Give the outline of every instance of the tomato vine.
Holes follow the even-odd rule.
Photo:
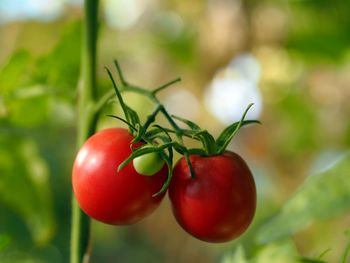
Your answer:
[[[221,155],[240,128],[246,125],[260,122],[256,120],[245,120],[246,114],[254,104],[249,104],[242,116],[241,120],[230,125],[215,139],[210,133],[193,122],[184,118],[170,114],[158,98],[157,94],[161,91],[180,81],[180,78],[175,79],[160,86],[152,90],[148,90],[135,85],[130,84],[125,78],[121,68],[117,60],[114,60],[114,64],[117,71],[121,86],[119,87],[110,70],[107,67],[106,70],[114,88],[115,95],[109,93],[110,99],[116,95],[124,114],[124,118],[113,115],[107,115],[118,119],[129,126],[129,130],[135,137],[132,143],[136,143],[142,140],[149,144],[134,150],[132,154],[118,167],[118,171],[135,159],[146,154],[155,153],[159,153],[167,164],[168,168],[168,179],[162,188],[155,196],[159,195],[165,191],[169,185],[172,175],[172,169],[173,159],[172,148],[184,156],[189,167],[192,178],[196,177],[192,164],[189,157],[193,154],[204,156],[210,156]],[[123,92],[131,92],[140,94],[148,98],[155,104],[155,108],[152,113],[148,116],[144,124],[141,123],[138,114],[125,103],[121,94]],[[189,148],[184,144],[183,137],[185,136],[201,142],[203,147],[201,148]],[[159,113],[163,114],[171,128],[167,128],[156,125],[152,125],[155,121],[156,117]],[[176,120],[188,125],[187,129],[180,128]],[[176,138],[174,141],[169,134],[174,134]],[[165,149],[169,153],[164,153]]]

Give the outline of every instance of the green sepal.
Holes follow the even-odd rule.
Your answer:
[[[138,142],[143,138],[144,138],[148,128],[155,120],[156,116],[161,109],[162,106],[157,106],[153,112],[148,116],[144,124],[144,125],[139,124],[141,128],[138,135],[134,138],[133,143],[137,143]]]
[[[216,154],[222,154],[223,152],[236,134],[240,128],[246,125],[254,123],[261,123],[257,120],[244,120],[245,117],[250,108],[254,105],[253,104],[252,102],[251,104],[249,104],[242,116],[241,120],[232,124],[223,130],[223,131],[219,136],[216,141]]]
[[[193,138],[198,138],[202,143],[207,155],[211,155],[215,154],[216,150],[216,142],[213,136],[206,130],[201,130],[194,134]]]
[[[131,108],[127,105],[125,103],[126,110],[131,123],[134,125],[138,124],[141,125],[140,119],[137,113]]]
[[[195,179],[196,177],[193,166],[192,165],[190,158],[190,155],[187,149],[184,153],[184,156],[189,167],[190,173],[192,179]]]
[[[172,147],[169,147],[167,148],[169,155],[168,157],[163,151],[161,152],[160,153],[164,161],[166,162],[168,170],[167,178],[165,182],[162,186],[162,187],[158,192],[153,195],[153,197],[155,197],[166,191],[171,181],[173,173],[173,151]],[[159,129],[163,130],[166,136],[158,137],[163,140],[164,143],[169,143],[172,141],[170,136],[169,135],[163,128],[159,126]]]
[[[126,119],[127,119],[128,122],[130,122],[130,120],[126,105],[125,104],[120,92],[115,81],[111,72],[110,71],[106,66],[105,68],[112,82],[113,86],[114,89],[117,96],[118,100],[120,104]]]
[[[184,118],[178,116],[172,115],[173,118],[178,120],[186,124],[191,130],[183,130],[183,134],[184,134],[194,139],[201,141],[205,150],[207,154],[207,155],[211,155],[215,154],[216,147],[216,143],[214,137],[206,130],[201,129],[198,125],[191,121]]]
[[[198,125],[191,121],[181,117],[175,115],[171,115],[173,118],[178,120],[184,123],[192,130],[197,131],[201,130],[201,129]]]
[[[188,154],[191,155],[207,156],[206,150],[205,152],[203,149],[199,148],[190,148],[192,149],[188,149]]]

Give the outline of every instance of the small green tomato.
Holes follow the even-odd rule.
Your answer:
[[[137,157],[133,160],[133,165],[136,171],[140,174],[146,176],[151,176],[160,171],[164,164],[164,161],[159,153],[152,152],[152,153],[145,154],[141,156]]]

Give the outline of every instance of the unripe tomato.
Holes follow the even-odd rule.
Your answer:
[[[131,153],[130,145],[133,137],[126,129],[120,128],[111,128],[99,132],[90,137],[81,148],[78,153],[74,163],[72,177],[73,191],[78,202],[83,211],[96,220],[109,224],[120,225],[132,224],[144,218],[157,208],[164,196],[164,193],[154,197],[152,196],[160,190],[166,179],[167,175],[167,169],[165,165],[153,176],[143,176],[136,172],[131,162],[117,173],[117,168]]]
[[[147,176],[152,176],[160,170],[164,165],[164,161],[161,157],[159,153],[153,152],[138,157],[133,160],[133,165],[136,171],[140,174]]]
[[[169,196],[171,201],[173,212],[179,224],[190,234],[199,239],[210,242],[224,242],[235,238],[242,234],[250,224],[255,213],[256,205],[256,190],[254,180],[248,167],[242,158],[238,155],[232,152],[227,151],[220,155],[208,157],[204,157],[193,155],[190,158],[196,177],[192,180],[186,158],[181,158],[174,168],[172,181],[169,187]]]

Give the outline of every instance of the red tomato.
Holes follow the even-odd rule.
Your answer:
[[[134,137],[125,129],[119,128],[111,128],[99,132],[90,137],[80,149],[74,163],[72,177],[73,191],[80,206],[88,215],[97,220],[105,223],[117,225],[122,225],[135,223],[150,214],[160,203],[165,194],[162,194],[156,197],[151,196],[160,190],[167,177],[167,169],[165,165],[159,172],[152,176],[144,176],[137,173],[134,168],[132,162],[117,173],[118,166],[131,154],[130,144]]]
[[[232,152],[227,151],[223,154],[218,156],[202,157],[194,155],[190,157],[196,177],[195,180],[191,178],[190,171],[185,159],[181,158],[174,168],[173,177],[169,189],[169,195],[172,205],[173,212],[179,224],[190,234],[199,239],[209,242],[225,242],[237,237],[243,233],[250,224],[255,213],[256,205],[256,190],[254,180],[248,167],[242,158],[238,155]]]

